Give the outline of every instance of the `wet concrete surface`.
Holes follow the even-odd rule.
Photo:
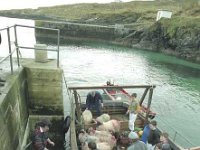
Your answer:
[[[55,68],[55,69],[57,68],[57,64],[56,60],[51,60],[50,58],[47,62],[43,63],[35,62],[35,60],[33,59],[20,59],[20,66],[18,66],[18,63],[16,58],[14,58],[12,62],[13,62],[13,74],[11,70],[10,60],[8,59],[0,63],[0,97],[3,98],[5,97],[7,93],[7,89],[9,89],[9,85],[13,84],[12,83],[12,81],[16,74],[23,69],[23,67],[42,68],[42,69]],[[63,102],[64,114],[64,118],[67,116],[69,116],[71,112],[71,103],[68,95],[66,86],[64,80],[63,81]],[[65,137],[64,146],[66,150],[70,150],[70,135],[69,130],[65,135]],[[0,57],[0,60],[4,59]]]
[[[6,94],[6,92],[10,82],[12,82],[12,78],[14,77],[17,72],[19,72],[19,68],[17,64],[17,60],[15,59],[13,59],[13,74],[11,70],[10,60],[8,59],[6,59],[6,60],[0,63],[0,95],[5,94]],[[0,60],[4,59],[0,57]]]

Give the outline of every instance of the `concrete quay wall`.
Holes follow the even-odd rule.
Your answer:
[[[1,150],[21,150],[21,143],[22,143],[28,119],[28,114],[27,101],[28,101],[26,93],[26,87],[27,83],[24,71],[23,69],[20,69],[20,71],[11,76],[6,79],[6,82],[5,87],[1,88],[0,103],[0,140]]]
[[[62,84],[62,69],[55,67],[51,67],[56,65],[56,61],[53,60],[46,63],[38,63],[33,60],[26,60],[18,70],[12,75],[11,74],[5,77],[6,83],[4,87],[1,87],[0,104],[0,140],[1,150],[22,150],[25,145],[30,141],[29,137],[30,133],[33,129],[36,122],[43,118],[49,118],[55,126],[57,122],[62,122],[63,118],[63,107]],[[60,145],[63,145],[62,141],[62,137],[59,138]],[[60,127],[55,128],[62,129],[61,125]]]
[[[49,69],[35,68],[31,68],[25,67],[26,72],[28,79],[28,88],[30,107],[30,114],[33,115],[63,115],[63,104],[62,85],[62,70],[58,68],[59,69]]]
[[[36,26],[51,28],[60,29],[61,40],[61,44],[65,39],[72,38],[73,38],[73,40],[80,38],[85,40],[86,39],[91,40],[95,40],[99,41],[100,40],[108,42],[111,42],[116,40],[122,38],[132,32],[132,30],[127,28],[123,28],[125,27],[122,25],[106,26],[86,24],[73,23],[65,22],[59,22],[41,21],[36,21]],[[38,37],[42,37],[46,35],[48,35],[48,38],[55,38],[56,32],[54,31],[38,29],[36,29],[36,36]]]

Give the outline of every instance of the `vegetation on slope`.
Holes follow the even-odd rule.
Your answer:
[[[137,2],[121,3],[99,4],[96,3],[90,4],[62,5],[53,7],[43,7],[36,9],[13,10],[9,11],[0,11],[0,15],[4,16],[22,18],[34,19],[47,20],[54,20],[64,22],[71,22],[93,24],[103,25],[107,25],[111,26],[117,24],[122,24],[126,27],[135,29],[138,31],[124,37],[123,38],[123,42],[127,43],[136,47],[159,51],[168,50],[173,51],[169,53],[174,53],[183,58],[190,59],[196,62],[200,62],[200,2],[197,0],[158,0],[151,2]],[[172,11],[172,19],[162,19],[156,23],[156,16],[158,10],[167,10]]]
[[[158,0],[160,1],[146,2],[135,2],[121,3],[99,4],[95,3],[91,4],[87,4],[63,5],[51,7],[41,7],[37,9],[10,10],[0,11],[0,15],[14,17],[20,17],[24,18],[53,20],[64,21],[76,22],[81,23],[86,23],[106,25],[123,24],[129,27],[142,26],[140,27],[146,26],[145,27],[155,23],[157,11],[161,9],[162,10],[169,10],[173,12],[173,17],[179,16],[182,17],[194,18],[195,17],[199,18],[200,11],[197,0],[189,0],[191,1],[184,0],[180,0],[176,1],[170,0],[166,1]]]

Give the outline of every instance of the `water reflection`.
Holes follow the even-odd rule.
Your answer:
[[[184,78],[190,77],[191,79],[191,77],[194,78],[199,78],[200,76],[200,69],[196,68],[188,67],[190,66],[185,66],[181,64],[175,64],[164,62],[165,63],[160,63],[162,64],[171,71],[172,71],[177,74]]]

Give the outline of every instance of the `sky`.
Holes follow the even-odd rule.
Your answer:
[[[18,9],[29,8],[33,8],[33,9],[44,6],[52,6],[65,4],[69,4],[84,3],[108,3],[118,1],[120,0],[4,0],[0,5],[0,10]],[[127,2],[132,1],[134,0],[122,0],[120,1]]]
[[[35,8],[45,6],[51,6],[64,4],[68,4],[83,3],[106,3],[113,2],[116,0],[7,0],[3,1],[0,5],[0,10],[16,9],[29,8]]]

